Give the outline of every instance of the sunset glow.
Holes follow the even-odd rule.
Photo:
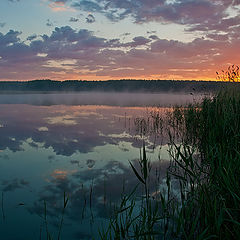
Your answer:
[[[17,0],[1,0],[0,8],[0,80],[32,80],[36,79],[69,80],[99,80],[122,79],[163,79],[186,80],[216,80],[216,71],[226,70],[229,65],[240,63],[240,57],[238,53],[240,49],[240,0],[234,0],[144,0]]]

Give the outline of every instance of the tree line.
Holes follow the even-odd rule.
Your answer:
[[[4,81],[0,82],[0,91],[29,91],[33,92],[37,91],[41,92],[62,91],[101,91],[134,92],[188,92],[192,93],[197,92],[214,92],[230,84],[239,87],[239,83],[233,83],[218,81],[203,81],[169,80],[133,80],[127,79],[119,80],[97,81],[80,81],[76,80],[56,81],[51,80],[47,79],[42,80],[24,81]]]

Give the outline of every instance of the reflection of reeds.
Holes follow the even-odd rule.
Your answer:
[[[44,201],[44,220],[45,228],[46,232],[47,240],[49,240],[53,239],[49,231],[48,227],[47,212],[47,205],[45,199]]]
[[[65,212],[68,204],[69,198],[66,194],[66,193],[64,190],[63,203],[61,215],[60,221],[58,226],[57,237],[57,238],[55,239],[60,240],[61,236],[61,234],[63,226]],[[54,236],[49,230],[49,224],[47,216],[47,204],[45,200],[43,201],[44,207],[44,211],[43,218],[45,227],[46,235],[46,239],[49,240],[54,240]],[[43,238],[42,237],[42,226],[40,226],[40,234],[39,239]]]
[[[148,112],[148,116],[146,117],[142,117],[142,116],[134,118],[135,133],[144,139],[146,137],[150,135],[151,136],[153,136],[153,149],[155,148],[157,139],[160,138],[160,145],[162,144],[164,133],[164,128],[166,117],[164,112],[160,112],[159,109],[155,108]]]
[[[93,222],[94,218],[92,208],[92,200],[93,188],[94,184],[93,186],[93,180],[92,180],[90,188],[89,199],[89,205],[91,218],[91,222]]]
[[[1,202],[1,207],[3,222],[5,220],[5,216],[4,207],[4,194],[2,191]]]
[[[62,209],[61,220],[59,226],[58,235],[57,239],[60,240],[60,236],[61,234],[63,223],[65,211],[66,208],[69,200],[68,196],[66,196],[66,192],[64,191],[63,205]]]
[[[82,183],[82,190],[83,196],[83,200],[84,204],[83,202],[82,213],[82,219],[84,219],[86,210],[87,203],[86,192],[84,188],[84,186]]]

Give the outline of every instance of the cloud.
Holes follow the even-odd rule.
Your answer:
[[[69,22],[78,22],[80,20],[77,18],[71,17],[69,20]]]
[[[102,8],[97,2],[85,0],[80,0],[82,1],[74,2],[73,2],[71,6],[73,7],[81,10],[88,11],[101,12],[103,9]]]
[[[51,19],[47,19],[47,21],[46,26],[51,27],[53,26],[53,23],[49,20]]]
[[[20,42],[20,38],[17,36],[21,35],[21,32],[12,30],[9,31],[9,32],[4,35],[1,32],[0,35],[0,46],[7,46],[9,44],[13,44],[19,42]]]
[[[94,23],[95,22],[95,18],[92,14],[88,14],[88,16],[86,18],[86,22],[89,23]]]
[[[33,205],[27,208],[31,212],[43,216],[44,214],[44,207],[41,201],[45,200],[48,207],[47,212],[48,219],[52,222],[54,218],[57,220],[61,210],[63,194],[63,190],[70,196],[67,209],[66,207],[65,216],[66,223],[70,221],[76,223],[83,222],[76,231],[78,232],[71,231],[75,237],[82,239],[89,239],[88,234],[89,232],[84,223],[84,219],[88,221],[92,214],[94,214],[95,225],[92,226],[97,229],[99,220],[104,218],[109,219],[109,216],[113,214],[115,205],[119,202],[121,195],[128,195],[135,189],[134,193],[137,196],[142,194],[142,187],[137,187],[138,181],[132,170],[120,162],[112,161],[103,166],[101,169],[81,170],[69,175],[64,178],[50,178],[48,182],[40,192],[38,192],[37,198]],[[161,163],[161,167],[159,167],[159,162],[152,162],[152,170],[150,174],[150,182],[149,186],[155,186],[155,182],[157,181],[163,185],[166,179],[164,179],[168,163]],[[150,187],[149,191],[151,195],[157,192],[155,187]],[[137,160],[132,160],[132,162],[137,169],[138,167]],[[177,187],[175,182],[173,182],[173,189]],[[91,184],[84,184],[87,182]],[[158,179],[156,178],[162,176]]]
[[[32,35],[31,35],[28,37],[27,38],[28,41],[31,41],[37,38],[37,36],[38,35],[34,34]]]
[[[1,115],[4,116],[5,121],[3,123],[4,127],[0,128],[0,141],[1,149],[5,149],[8,148],[13,151],[21,151],[22,143],[31,138],[34,144],[41,143],[44,148],[52,148],[56,155],[70,156],[75,153],[79,152],[86,153],[93,151],[94,148],[98,146],[103,146],[106,144],[118,144],[118,142],[123,140],[130,141],[131,137],[130,135],[123,138],[116,136],[114,139],[109,135],[113,133],[121,134],[124,130],[118,121],[112,122],[113,118],[112,117],[114,113],[123,116],[126,111],[124,108],[120,114],[119,109],[111,108],[104,108],[99,110],[92,107],[78,107],[60,106],[60,105],[46,108],[39,106],[37,109],[38,119],[34,119],[32,116],[36,114],[36,111],[32,111],[32,107],[29,105],[25,105],[18,111],[13,112],[11,108],[15,106],[10,107],[1,106]],[[94,93],[88,97],[88,94],[82,96],[80,100],[75,103],[77,104],[82,103],[85,99],[89,99],[88,103],[96,104],[97,100],[107,103],[107,97],[105,101],[103,95],[96,97],[96,93]],[[38,99],[32,100],[28,104],[36,104],[40,105],[46,102],[55,104],[59,104],[58,100],[59,96],[53,96],[52,100],[42,99],[42,97],[38,95]],[[93,168],[94,164],[93,159],[89,159],[85,162],[89,168]],[[10,104],[12,100],[19,103],[25,103],[17,96],[11,97]],[[71,105],[78,96],[63,96],[66,100],[70,97],[71,99],[69,103]],[[54,160],[54,157],[50,155],[47,159]],[[39,131],[40,128],[44,128],[49,131]],[[116,98],[110,96],[116,103]],[[22,117],[18,117],[21,111]],[[29,95],[30,100],[34,98]],[[53,109],[57,110],[53,113]],[[29,120],[25,120],[27,116]],[[51,114],[51,119],[48,118]],[[99,133],[100,130],[102,134]]]
[[[132,34],[128,32],[127,32],[120,35],[121,36],[128,36]]]
[[[215,33],[217,34],[211,33],[213,34],[207,34],[206,37],[212,39],[212,40],[221,41],[228,41],[229,39],[229,35],[227,34],[219,34]]]
[[[57,27],[48,35],[44,34],[35,39],[35,35],[27,37],[27,40],[31,40],[30,44],[26,44],[20,40],[20,36],[21,32],[12,30],[5,34],[0,33],[0,70],[2,79],[30,79],[39,78],[68,79],[78,79],[84,76],[94,79],[125,78],[125,77],[140,78],[154,78],[195,79],[196,76],[209,77],[215,78],[215,71],[224,67],[226,63],[236,63],[240,61],[239,56],[232,53],[237,51],[240,40],[240,26],[234,26],[237,16],[233,19],[226,22],[226,26],[231,26],[228,33],[210,31],[202,38],[197,38],[190,42],[183,42],[164,39],[152,34],[148,37],[142,36],[137,36],[127,42],[123,42],[119,39],[106,39],[101,37],[97,37],[93,32],[85,29],[75,30],[69,26]]]
[[[69,1],[67,0],[49,0],[49,1],[59,5],[62,5],[66,3],[67,2]]]
[[[72,11],[71,7],[70,7],[65,4],[69,1],[67,0],[49,0],[49,2],[50,2],[48,6],[50,7],[53,12],[61,12]]]
[[[86,163],[89,169],[90,167],[90,169],[93,168],[96,162],[95,160],[89,159],[86,161]]]
[[[220,0],[216,1],[206,0],[180,0],[176,1],[158,0],[151,0],[147,1],[143,0],[97,0],[79,0],[75,1],[71,0],[66,0],[62,1],[52,1],[50,2],[65,7],[70,7],[80,11],[92,12],[85,20],[89,23],[95,22],[94,13],[99,13],[103,15],[111,21],[119,21],[128,17],[136,23],[158,22],[164,24],[168,24],[173,23],[183,25],[185,26],[185,30],[190,32],[197,31],[207,32],[206,34],[213,33],[216,31],[220,31],[231,32],[231,28],[239,26],[239,12],[240,0]],[[148,34],[154,35],[155,31],[147,31]],[[233,11],[236,13],[234,17]]]
[[[2,183],[3,189],[1,189],[5,192],[9,192],[14,191],[17,189],[18,189],[22,188],[27,187],[29,186],[29,182],[23,179],[20,179],[16,178],[10,181],[2,181]]]
[[[156,34],[158,32],[156,31],[147,31],[147,34]]]
[[[214,15],[220,10],[220,16],[226,7],[220,8],[221,4],[215,4],[210,1],[204,0],[195,1],[193,0],[181,0],[169,3],[165,0],[152,0],[148,1],[142,0],[124,0],[118,1],[120,0],[101,0],[97,1],[93,0],[81,0],[76,2],[69,1],[72,7],[85,11],[96,12],[102,13],[109,19],[113,21],[117,21],[125,18],[130,16],[134,18],[136,22],[140,23],[141,22],[157,21],[164,22],[189,23],[198,23],[202,21],[212,17]]]
[[[0,27],[2,28],[7,24],[5,22],[0,22]]]
[[[227,32],[231,33],[233,27],[238,26],[239,26],[240,18],[240,17],[238,14],[237,16],[228,18],[218,19],[212,19],[212,21],[194,25],[188,28],[187,30],[190,31],[201,31],[205,32],[214,31],[220,31]]]
[[[160,38],[156,35],[150,35],[149,38],[153,40],[158,40]]]
[[[192,24],[205,24],[208,22],[217,21],[228,16],[227,9],[239,7],[240,1],[238,0],[220,0],[216,1],[206,0],[180,0],[176,1],[158,0],[151,0],[147,1],[143,0],[94,0],[79,0],[75,1],[71,0],[65,0],[63,1],[51,1],[52,3],[64,6],[70,5],[73,8],[89,12],[97,12],[102,14],[112,21],[118,21],[128,17],[132,17],[136,23],[140,23],[154,21],[165,23]]]
[[[151,40],[142,36],[137,36],[139,37],[134,37],[132,42],[127,43],[122,46],[129,47],[136,47],[141,46],[145,45],[144,46],[151,41]]]
[[[235,9],[240,6],[240,0],[220,0],[216,1],[206,0],[180,0],[176,1],[158,0],[151,0],[147,1],[143,0],[98,0],[100,1],[92,0],[79,0],[77,1],[69,0],[59,1],[63,4],[67,4],[76,9],[88,12],[102,14],[111,21],[119,21],[126,18],[131,17],[135,23],[143,23],[155,21],[162,23],[174,23],[182,25],[186,25],[186,30],[193,31],[199,30],[200,31],[207,31],[210,29],[218,30],[215,26],[224,28],[224,25],[238,25],[238,17],[231,19],[232,18],[230,9]]]

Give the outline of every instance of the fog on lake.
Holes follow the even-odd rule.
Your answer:
[[[164,182],[164,173],[169,161],[167,139],[149,135],[142,136],[138,131],[136,124],[136,119],[147,117],[150,112],[157,111],[161,116],[171,106],[175,104],[184,104],[199,100],[201,96],[193,96],[189,94],[103,93],[71,93],[55,94],[26,94],[0,95],[0,186],[2,194],[1,205],[1,238],[11,240],[39,239],[39,236],[44,235],[44,211],[47,213],[49,231],[56,235],[57,234],[63,201],[64,193],[70,198],[64,217],[64,226],[62,230],[62,239],[72,240],[77,239],[90,239],[98,234],[99,227],[108,224],[109,210],[110,203],[117,203],[123,190],[129,193],[139,182],[129,166],[129,161],[136,165],[144,137],[146,143],[147,155],[151,161],[153,168],[158,168],[159,162],[159,153],[161,152],[161,175]]]

